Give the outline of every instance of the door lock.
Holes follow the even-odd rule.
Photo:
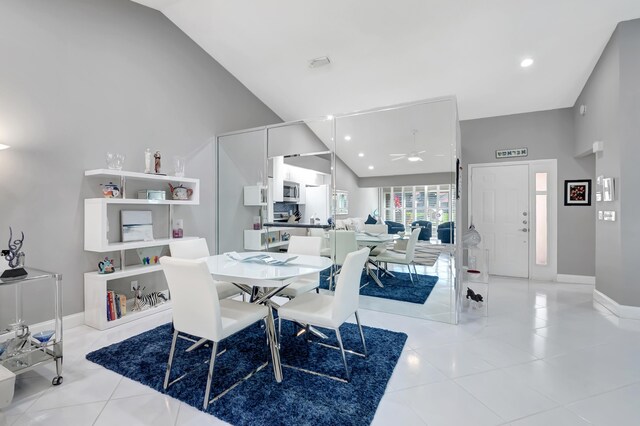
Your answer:
[[[526,212],[521,213],[524,215],[522,216],[526,216],[529,214]]]
[[[524,232],[528,232],[529,231],[528,228],[522,228],[521,231]]]
[[[523,220],[522,223],[526,225],[528,222],[527,220]]]

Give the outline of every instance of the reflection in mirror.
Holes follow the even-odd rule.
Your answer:
[[[455,229],[457,201],[455,197],[455,172],[457,140],[457,117],[455,100],[447,98],[438,100],[337,117],[335,124],[336,152],[336,199],[341,200],[341,194],[348,194],[348,209],[341,210],[340,201],[336,213],[336,229],[354,230],[358,246],[368,246],[372,251],[361,281],[361,307],[376,310],[455,323],[457,319],[456,310],[456,262]]]
[[[218,253],[230,251],[288,251],[292,237],[313,236],[320,240],[320,254],[333,259],[334,267],[319,274],[319,292],[333,291],[335,278],[347,254],[361,247],[369,247],[370,255],[361,274],[360,307],[369,309],[453,323],[457,323],[459,292],[457,269],[461,250],[457,250],[456,212],[461,208],[456,189],[456,162],[459,151],[459,131],[455,98],[445,98],[313,121],[298,121],[224,135],[218,138]]]
[[[264,216],[264,210],[267,200],[267,193],[265,183],[266,146],[265,141],[266,129],[260,129],[218,136],[217,153],[218,160],[217,187],[217,253],[221,253],[233,251],[242,252],[246,243],[244,238],[246,230],[258,228]]]

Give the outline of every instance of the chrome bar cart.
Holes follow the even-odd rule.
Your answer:
[[[7,279],[0,278],[0,287],[15,286],[15,306],[16,310],[15,321],[6,328],[0,330],[0,364],[17,375],[49,362],[56,362],[56,375],[51,382],[54,386],[62,383],[63,338],[62,319],[62,275],[32,268],[25,268],[27,275],[22,277]],[[38,280],[51,280],[55,285],[53,301],[54,307],[53,330],[49,321],[29,326],[24,320],[22,310],[22,294],[24,286]]]

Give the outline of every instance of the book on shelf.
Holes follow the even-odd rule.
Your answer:
[[[120,307],[121,316],[127,315],[126,314],[126,302],[127,300],[125,295],[123,294],[118,295],[118,296]]]
[[[115,293],[113,294],[114,300],[114,306],[116,314],[116,318],[118,319],[122,317],[119,299],[119,295]]]
[[[112,291],[107,291],[108,306],[107,304],[108,315],[107,320],[112,321],[118,318],[116,312],[114,304],[114,292]]]
[[[106,308],[107,320],[110,321],[112,320],[111,315],[110,304],[109,299],[110,301],[109,293],[107,293],[106,296]]]

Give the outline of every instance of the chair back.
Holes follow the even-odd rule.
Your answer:
[[[330,231],[330,245],[332,252],[332,259],[335,265],[343,265],[347,255],[358,250],[357,242],[356,240],[355,231],[334,230],[336,231]]]
[[[223,336],[223,332],[219,299],[215,284],[204,259],[182,259],[164,256],[159,259],[168,284],[171,295],[174,326],[178,331],[215,341],[220,341]]]
[[[197,239],[193,239],[178,241],[173,241],[169,244],[171,256],[175,258],[188,259],[196,259],[211,256],[207,244],[206,239],[202,238]]]
[[[329,248],[329,238],[326,238],[325,234],[325,230],[320,228],[310,228],[309,231],[310,236],[316,237],[320,237],[322,242],[321,245],[321,249],[324,249]]]
[[[288,248],[287,252],[291,254],[306,255],[320,256],[321,251],[322,239],[321,237],[313,236],[291,236],[289,241]]]
[[[406,258],[405,258],[407,262],[413,262],[415,253],[415,249],[421,230],[418,228],[412,231],[411,235],[407,244],[406,255],[405,253]]]
[[[364,227],[364,231],[367,232],[375,234],[388,234],[388,226],[384,224],[365,224]]]
[[[362,271],[369,254],[369,248],[364,248],[347,254],[340,273],[338,276],[332,304],[332,317],[333,321],[340,323],[344,322],[350,316],[357,311],[359,303],[359,293]]]

